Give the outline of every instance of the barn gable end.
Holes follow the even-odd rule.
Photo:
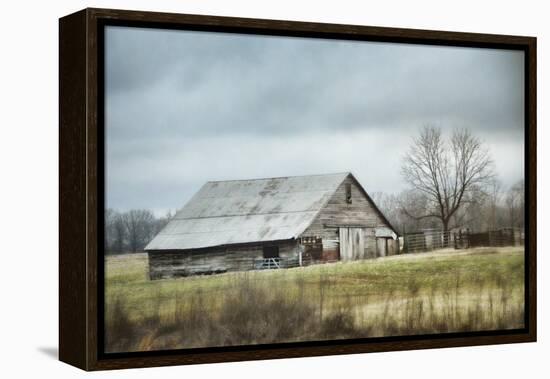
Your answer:
[[[394,245],[397,238],[397,232],[385,217],[352,174],[348,174],[325,205],[319,212],[312,222],[300,236],[306,239],[318,237],[322,238],[322,255],[324,259],[329,260],[342,259],[339,253],[342,228],[346,232],[359,233],[364,245],[364,255],[355,258],[368,258],[383,255],[395,254],[398,247]],[[382,236],[386,238],[391,237],[390,247],[386,248],[386,239],[382,240]],[[351,199],[347,198],[351,193]]]

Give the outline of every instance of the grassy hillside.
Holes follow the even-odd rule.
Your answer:
[[[111,256],[106,260],[106,351],[132,351],[314,340],[515,328],[523,327],[524,260],[522,247],[504,248],[482,248],[456,251],[451,250],[346,263],[338,263],[283,270],[257,271],[154,281],[147,280],[147,255]]]

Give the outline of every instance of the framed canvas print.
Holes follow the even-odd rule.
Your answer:
[[[98,9],[86,9],[60,19],[60,360],[84,369],[93,370],[536,341],[536,39],[525,37]]]

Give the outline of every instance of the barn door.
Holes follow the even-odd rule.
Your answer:
[[[377,256],[379,257],[383,257],[387,255],[388,255],[387,248],[387,238],[376,238],[377,250]]]
[[[354,260],[361,259],[365,258],[365,233],[364,228],[348,227],[339,227],[340,251],[340,259],[344,261]]]

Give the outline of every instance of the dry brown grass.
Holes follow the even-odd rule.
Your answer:
[[[448,252],[441,254],[359,262],[266,272],[250,272],[149,282],[138,268],[143,257],[118,258],[107,265],[106,334],[106,351],[134,351],[306,341],[518,328],[523,326],[523,255],[520,249],[500,251],[484,249],[465,254]]]

